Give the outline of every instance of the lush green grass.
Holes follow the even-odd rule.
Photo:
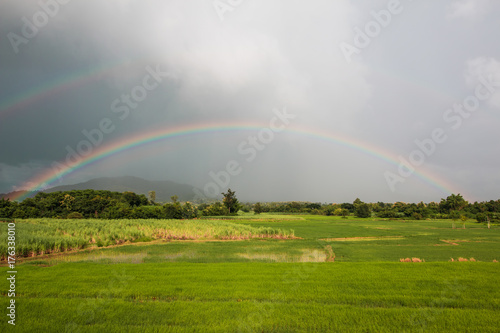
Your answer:
[[[363,219],[316,216],[303,216],[304,220],[298,220],[282,221],[278,223],[253,221],[243,222],[256,226],[270,225],[293,229],[296,236],[304,238],[303,240],[294,240],[293,244],[304,244],[308,243],[320,246],[331,245],[336,255],[336,261],[397,261],[401,258],[416,257],[430,261],[447,261],[451,258],[457,259],[458,257],[471,258],[482,261],[500,260],[500,226],[493,226],[489,230],[486,225],[469,221],[465,225],[466,229],[462,229],[462,223],[455,223],[455,228],[452,228],[453,222],[449,220],[414,221],[370,219]],[[363,237],[379,237],[379,239],[363,240]],[[330,240],[334,238],[348,238],[344,240]]]
[[[497,332],[500,325],[500,263],[492,263],[494,259],[500,260],[500,228],[468,222],[464,230],[459,222],[453,230],[451,221],[394,221],[316,216],[291,216],[264,214],[258,216],[240,216],[236,219],[200,221],[205,226],[212,225],[233,230],[294,230],[298,239],[262,239],[216,240],[204,237],[193,240],[157,240],[145,243],[127,243],[121,246],[86,249],[72,253],[60,253],[24,259],[24,263],[17,266],[17,331],[52,332],[319,332]],[[71,237],[77,228],[73,221],[52,221],[46,223],[58,223],[57,234]],[[139,230],[154,229],[147,223],[168,223],[168,221],[124,221]],[[399,258],[416,257],[424,259],[426,263],[400,263]],[[452,257],[474,258],[481,262],[447,262]],[[3,305],[8,300],[4,287],[1,291]],[[163,224],[165,231],[174,230],[173,224]],[[154,239],[149,233],[134,240]],[[0,323],[0,331],[5,331],[7,325],[5,320]],[[20,223],[16,228],[18,237],[24,230]]]
[[[284,262],[325,261],[330,255],[328,248],[335,254],[335,262],[399,261],[399,259],[417,257],[427,262],[456,260],[460,257],[488,262],[500,259],[500,229],[497,225],[489,229],[484,225],[476,223],[466,223],[466,229],[458,228],[453,229],[450,220],[432,221],[391,221],[364,219],[349,219],[315,216],[293,216],[287,221],[285,216],[262,215],[257,218],[248,219],[197,221],[192,223],[201,226],[217,225],[218,235],[222,234],[225,227],[241,230],[276,230],[283,233],[293,229],[298,239],[289,240],[273,239],[250,239],[235,241],[182,241],[160,239],[152,243],[139,243],[101,249],[95,248],[72,254],[30,258],[46,264],[52,264],[63,261],[96,261],[102,263],[176,262],[245,262],[249,261]],[[146,232],[149,221],[145,221],[142,228],[140,219],[121,222],[132,225],[133,229],[125,228],[117,232],[132,234],[129,230]],[[150,233],[134,235],[140,241],[147,241],[153,239]],[[165,228],[172,221],[156,221]],[[67,221],[68,225],[76,228],[78,223]],[[103,230],[100,234],[104,237],[112,234]],[[52,230],[59,221],[53,221]],[[59,227],[59,233],[68,232]],[[82,227],[80,232],[85,233],[87,229]],[[176,231],[179,235],[187,232]],[[93,235],[86,233],[85,238]],[[182,231],[178,226],[172,225]]]
[[[500,294],[497,263],[432,263],[412,264],[390,263],[313,263],[299,264],[277,263],[238,263],[198,264],[182,263],[133,265],[129,264],[104,265],[95,263],[63,264],[50,267],[24,265],[18,269],[18,308],[17,331],[28,331],[37,326],[37,331],[58,332],[119,332],[157,332],[162,331],[185,332],[272,332],[330,331],[353,332],[417,332],[421,331],[442,332],[496,332],[500,326]],[[7,325],[4,320],[0,325],[3,332]]]

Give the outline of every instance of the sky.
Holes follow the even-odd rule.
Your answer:
[[[500,199],[498,127],[500,123],[500,45],[496,40],[500,26],[500,2],[484,0],[402,1],[195,0],[191,1],[159,0],[44,0],[34,1],[0,0],[0,193],[78,183],[94,178],[130,175],[152,180],[169,180],[198,187],[197,196],[211,198],[230,187],[242,201],[276,201],[351,202],[357,197],[366,202],[431,202],[460,192],[470,202]]]

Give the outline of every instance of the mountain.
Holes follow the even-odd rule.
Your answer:
[[[120,192],[130,191],[139,194],[145,194],[147,197],[149,191],[156,191],[156,202],[165,202],[170,201],[170,196],[177,195],[180,201],[193,201],[195,194],[193,186],[185,184],[180,184],[170,181],[152,181],[143,179],[138,177],[128,176],[124,176],[122,177],[106,177],[93,179],[86,182],[70,185],[58,186],[43,191],[48,193],[60,191],[81,190],[89,189],[100,190],[106,190]]]

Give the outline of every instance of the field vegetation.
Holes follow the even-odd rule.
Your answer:
[[[285,230],[266,226],[254,227],[244,224],[236,224],[228,221],[204,220],[102,220],[92,219],[80,220],[72,219],[68,220],[50,219],[28,219],[26,220],[17,220],[16,225],[17,232],[16,253],[18,257],[32,257],[52,253],[57,253],[85,249],[91,247],[103,247],[133,242],[147,242],[155,240],[162,240],[166,241],[175,240],[229,240],[259,238],[274,238],[285,239],[294,237],[293,231]],[[3,261],[7,256],[7,245],[4,241],[0,246],[0,252]],[[0,234],[7,234],[7,223],[0,223]]]
[[[62,263],[52,267],[25,265],[19,268],[19,317],[16,329],[20,331],[57,332],[497,332],[500,322],[498,317],[500,293],[498,286],[498,266],[493,263],[425,263],[417,264],[393,263],[252,263],[214,263],[209,265],[192,263],[171,263],[167,265],[153,263],[135,264]],[[0,328],[6,328],[4,320]]]
[[[25,332],[499,332],[500,291],[497,287],[500,281],[500,226],[491,219],[486,224],[467,217],[440,219],[401,216],[381,218],[374,210],[373,204],[356,202],[333,209],[332,214],[318,214],[314,207],[306,214],[298,212],[280,212],[281,208],[265,212],[266,204],[257,205],[257,212],[242,208],[237,215],[222,203],[198,207],[203,211],[218,209],[230,215],[197,219],[70,219],[38,218],[16,219],[17,280],[16,295],[17,312],[16,331]],[[168,211],[164,206],[149,205],[140,209]],[[274,207],[301,207],[295,203],[283,203]],[[0,324],[1,332],[10,328],[4,319]],[[6,235],[7,223],[0,223],[0,232]],[[2,288],[0,299],[8,300],[6,291]],[[168,207],[186,206],[174,201]],[[2,271],[8,271],[4,254]]]

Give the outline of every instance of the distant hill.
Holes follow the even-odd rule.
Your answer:
[[[150,181],[137,177],[127,176],[121,177],[106,177],[93,179],[86,182],[70,185],[57,186],[43,191],[49,193],[60,191],[81,190],[89,189],[98,190],[106,190],[120,192],[124,192],[128,191],[148,196],[149,191],[156,191],[156,202],[165,202],[170,201],[170,196],[177,195],[180,201],[193,201],[195,195],[193,186],[185,184],[180,184],[170,181]],[[0,194],[0,198],[12,198],[21,193],[21,191],[4,194]]]
[[[180,184],[170,181],[152,181],[143,179],[138,177],[128,176],[124,176],[122,177],[106,177],[93,179],[89,181],[72,185],[58,186],[44,191],[48,193],[60,191],[81,190],[89,189],[100,190],[106,190],[120,192],[130,191],[139,194],[145,194],[147,197],[149,191],[156,191],[156,202],[163,202],[170,201],[170,197],[174,195],[178,196],[180,201],[192,201],[195,195],[193,190],[193,186],[185,184]]]

